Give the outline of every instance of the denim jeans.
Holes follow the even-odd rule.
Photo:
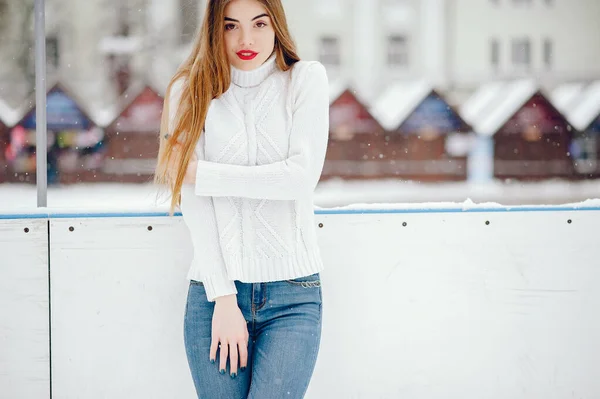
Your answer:
[[[190,281],[184,320],[184,341],[189,366],[198,397],[204,399],[240,399],[303,398],[314,370],[320,343],[322,319],[322,300],[320,274],[315,274],[290,280],[262,283],[246,283],[235,281],[238,292],[237,301],[246,321],[249,335],[247,369],[242,372],[238,361],[238,372],[235,378],[230,377],[229,360],[225,375],[219,373],[219,349],[214,365],[209,358],[214,302],[208,302],[202,282]]]

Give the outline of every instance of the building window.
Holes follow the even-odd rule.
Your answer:
[[[393,35],[388,38],[388,51],[387,60],[388,66],[393,67],[404,67],[408,66],[409,60],[408,38],[403,35]]]
[[[529,67],[531,64],[531,41],[527,38],[523,38],[519,39],[514,39],[512,43],[512,62],[514,66],[519,67]]]
[[[491,39],[490,44],[490,58],[491,64],[494,69],[498,69],[500,65],[500,45],[498,39],[493,38],[495,39]]]
[[[197,0],[179,0],[179,4],[181,27],[181,34],[180,41],[183,45],[192,41],[193,41],[198,25],[198,21],[199,11],[198,9],[199,5]]]
[[[58,36],[48,36],[46,39],[46,49],[47,65],[48,65],[55,69],[58,69],[60,62],[59,45]]]
[[[553,43],[551,39],[545,38],[543,44],[543,51],[544,63],[547,68],[551,68],[553,63],[553,51],[554,53]]]
[[[340,42],[338,37],[328,36],[324,36],[326,37],[321,37],[320,42],[319,58],[320,62],[326,66],[334,67],[338,67],[341,65]]]
[[[116,25],[117,29],[116,36],[122,36],[126,37],[130,36],[131,32],[131,25],[130,14],[131,16],[130,8],[125,4],[119,4],[116,17]]]

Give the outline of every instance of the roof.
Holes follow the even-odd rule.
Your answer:
[[[487,110],[497,97],[499,92],[504,88],[505,82],[489,82],[481,86],[468,98],[466,102],[459,107],[459,112],[465,121],[473,126],[484,115],[484,111]]]
[[[132,103],[143,93],[146,88],[149,88],[159,96],[164,98],[164,94],[162,90],[157,87],[152,82],[140,81],[136,81],[129,86],[129,87],[118,99],[116,103],[109,106],[101,110],[102,114],[97,115],[102,119],[103,125],[98,125],[106,127],[113,124]]]
[[[423,80],[415,81],[398,82],[390,86],[374,103],[370,110],[371,114],[377,119],[384,129],[391,131],[397,129],[401,124],[415,109],[433,90],[433,86]]]
[[[550,99],[554,106],[561,112],[567,116],[578,104],[586,84],[579,82],[574,83],[569,83],[558,86],[550,93]]]
[[[463,106],[461,110],[466,121],[472,125],[476,133],[486,136],[492,136],[530,99],[540,90],[534,80],[527,79],[507,82],[497,82],[484,85],[471,96]]]
[[[571,124],[579,131],[584,131],[590,127],[591,125],[600,114],[600,81],[596,81],[589,86],[582,94],[578,104],[568,114],[568,118]]]
[[[10,127],[16,125],[29,109],[29,105],[28,107],[26,103],[17,108],[13,108],[7,104],[4,100],[0,99],[0,120],[5,126]]]
[[[118,54],[132,54],[137,52],[141,50],[144,45],[143,41],[141,37],[127,36],[106,36],[101,39],[98,45],[98,49],[99,49],[101,53]]]
[[[83,94],[82,90],[75,90],[66,80],[60,79],[55,79],[47,83],[47,89],[46,93],[50,93],[52,90],[59,89],[66,93],[69,97],[73,99],[86,118],[88,118],[94,125],[101,127],[105,127],[114,119],[115,107],[113,104],[103,107],[89,100],[91,96]],[[18,123],[22,120],[35,108],[36,100],[35,92],[30,94],[19,109],[22,111],[20,115],[14,123]]]
[[[340,79],[329,82],[329,101],[330,105],[342,95],[349,87],[348,82],[344,79]]]

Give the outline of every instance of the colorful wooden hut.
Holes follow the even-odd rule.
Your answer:
[[[374,159],[374,153],[379,154],[387,146],[384,129],[370,113],[364,104],[357,96],[354,90],[342,82],[330,85],[330,129],[327,155],[322,176],[322,180],[334,177],[346,179],[356,179],[380,178],[378,169],[369,168],[369,160]]]
[[[81,102],[76,99],[72,90],[67,89],[64,83],[56,83],[47,91],[47,140],[48,184],[62,183],[66,184],[95,181],[103,159],[103,130],[97,126],[82,107]],[[36,163],[36,110],[33,106],[25,115],[12,129],[10,144],[16,157],[11,164],[12,173],[11,180],[22,182],[36,183]]]
[[[483,86],[468,101],[463,113],[466,119],[472,121],[475,132],[493,140],[493,177],[499,179],[536,180],[554,178],[563,178],[570,179],[574,177],[574,170],[569,151],[572,135],[572,128],[566,119],[531,80],[520,80],[509,82],[499,82]]]
[[[582,178],[596,178],[600,177],[600,81],[596,81],[587,87],[581,94],[578,101],[567,113],[567,117],[574,127],[575,132],[572,144],[570,150],[577,175]]]
[[[148,182],[152,180],[159,148],[158,138],[163,104],[163,98],[159,90],[148,84],[134,86],[124,93],[120,107],[121,111],[107,128],[106,133],[107,156],[103,168],[103,178],[111,181],[141,183]]]
[[[414,82],[400,82],[389,87],[375,103],[371,110],[373,114],[387,131],[385,138],[387,145],[384,150],[378,154],[372,154],[382,159],[384,167],[379,170],[381,176],[420,181],[461,181],[467,179],[467,167],[468,145],[457,145],[457,143],[467,143],[471,128],[437,90],[423,80]]]

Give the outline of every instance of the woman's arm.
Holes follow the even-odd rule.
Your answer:
[[[199,160],[197,164],[196,175],[195,194],[199,196],[233,196],[259,199],[290,200],[304,198],[313,192],[320,178],[327,148],[329,124],[329,103],[328,82],[325,68],[319,63],[308,65],[304,79],[299,79],[293,114],[293,123],[290,139],[290,151],[287,159],[269,164],[253,166],[244,166],[225,164]]]
[[[197,247],[194,253],[195,260],[202,265],[202,281],[209,301],[214,301],[219,297],[223,297],[237,293],[235,283],[228,279],[224,260],[220,245],[213,199],[212,197],[202,197],[192,196],[186,199],[186,216],[194,218],[199,221],[191,232],[194,236],[194,242],[202,242],[202,252]],[[172,85],[169,103],[169,129],[171,133],[174,126],[175,118],[181,95],[182,79]],[[195,152],[199,159],[204,159],[204,135],[202,134],[197,146],[199,150]]]

